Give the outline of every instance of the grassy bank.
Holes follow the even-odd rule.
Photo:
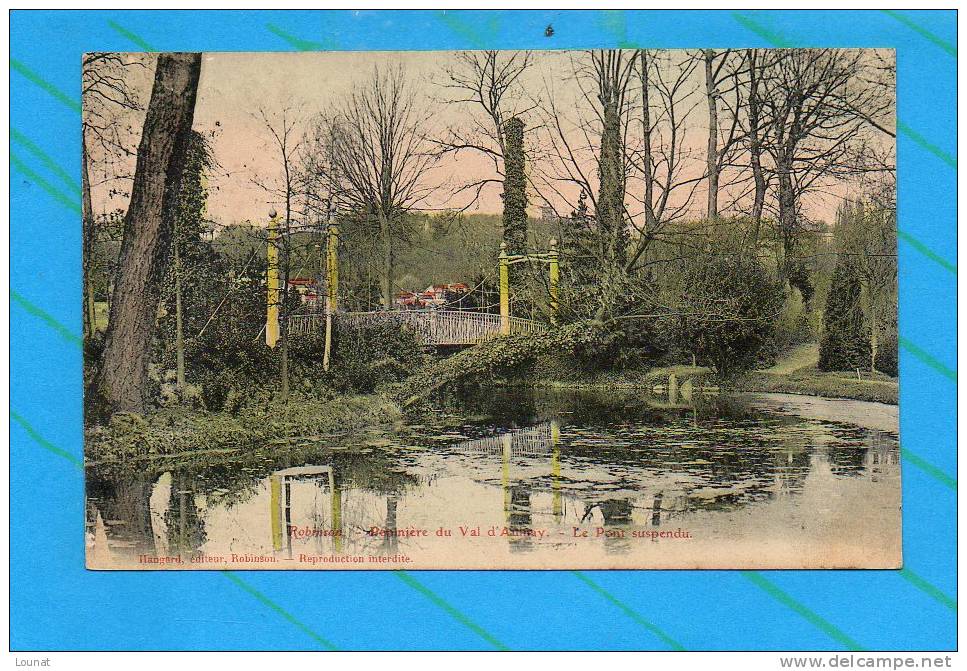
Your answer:
[[[674,374],[680,385],[690,380],[694,386],[718,386],[712,369],[700,366],[676,365],[657,367],[646,370],[608,371],[580,377],[539,377],[535,382],[536,386],[565,389],[653,389],[666,386],[670,375]]]
[[[133,460],[148,460],[174,456],[229,454],[268,447],[286,448],[293,444],[347,438],[388,427],[401,417],[398,407],[380,395],[341,397],[331,400],[296,399],[287,404],[276,404],[246,407],[236,414],[200,411],[183,408],[170,408],[142,415],[124,413],[116,414],[108,424],[87,429],[85,459],[90,464],[129,463]]]
[[[879,402],[896,405],[898,401],[898,384],[896,380],[880,374],[861,373],[861,379],[857,379],[856,375],[845,372],[823,372],[811,367],[786,374],[779,374],[762,371],[753,371],[737,381],[734,386],[744,391],[786,393],[800,394],[830,398],[848,399]]]
[[[799,346],[784,355],[772,367],[748,373],[736,383],[737,388],[748,391],[802,394],[830,398],[838,398],[898,404],[898,380],[880,373],[862,372],[826,372],[818,370],[819,346],[815,343],[808,343]]]
[[[736,379],[721,384],[722,388],[750,392],[764,392],[800,394],[821,397],[859,400],[898,404],[898,384],[896,379],[879,373],[861,372],[859,379],[855,372],[823,372],[816,368],[816,346],[806,345],[791,352],[771,368],[752,371]],[[679,365],[658,367],[645,371],[608,372],[580,379],[547,378],[538,380],[537,385],[555,388],[619,389],[638,388],[651,390],[667,386],[670,375],[674,374],[680,387],[690,380],[694,388],[721,385],[712,370],[700,366]]]

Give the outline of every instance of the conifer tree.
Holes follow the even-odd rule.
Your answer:
[[[868,367],[870,359],[870,346],[869,331],[865,328],[861,300],[861,284],[858,270],[851,256],[842,253],[837,261],[829,292],[823,318],[824,330],[820,346],[819,368],[824,371],[841,370],[851,370]]]

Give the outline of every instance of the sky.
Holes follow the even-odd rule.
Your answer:
[[[209,177],[208,216],[222,226],[242,221],[265,222],[269,209],[280,209],[280,203],[257,183],[271,183],[282,175],[279,152],[259,115],[262,110],[275,123],[285,107],[307,127],[314,117],[338,104],[353,88],[369,79],[377,65],[400,64],[429,114],[424,130],[431,136],[441,137],[449,126],[466,126],[480,111],[472,105],[448,103],[448,92],[440,84],[446,80],[446,69],[454,63],[454,52],[266,52],[258,53],[208,53],[204,54],[193,126],[209,138],[218,167]],[[528,96],[537,95],[546,100],[553,96],[563,110],[575,117],[581,94],[573,74],[572,60],[583,56],[574,52],[535,52],[534,66],[521,79]],[[464,208],[470,196],[446,197],[462,184],[493,176],[491,162],[472,152],[443,158],[427,179],[444,186],[424,205],[427,209]],[[687,170],[698,177],[702,174],[707,130],[707,113],[699,90],[686,132],[687,145],[695,150]],[[846,188],[807,200],[803,205],[808,216],[830,220]],[[95,213],[125,206],[124,197],[109,195],[110,184],[93,179]],[[484,189],[479,200],[468,211],[499,213],[502,208],[499,185]],[[131,80],[145,103],[150,95],[151,67]],[[570,205],[542,188],[542,192],[560,212],[570,211]],[[695,214],[700,215],[706,197],[700,190],[694,196]],[[697,68],[691,85],[697,89],[703,84],[701,68]],[[539,212],[540,198],[531,194],[531,210]],[[133,172],[133,159],[128,159],[127,172]],[[140,129],[140,120],[135,118],[131,124]],[[575,192],[567,195],[573,201]]]

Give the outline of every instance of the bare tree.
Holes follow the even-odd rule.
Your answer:
[[[750,170],[752,174],[753,186],[752,220],[753,224],[752,241],[753,246],[758,242],[768,186],[768,180],[763,166],[764,136],[767,132],[766,123],[762,109],[763,81],[775,52],[756,49],[743,50],[740,64],[733,72],[733,84],[737,91],[742,89],[744,75],[745,92],[744,99],[744,115],[738,105],[733,111],[733,116],[742,127],[744,143],[748,153]],[[743,98],[737,96],[737,102]]]
[[[193,117],[201,64],[201,53],[172,53],[159,55],[154,82],[140,142],[130,204],[125,217],[119,269],[102,359],[90,398],[94,415],[125,411],[142,412],[144,408],[150,349],[160,298],[162,280],[166,271],[178,207],[181,178]]]
[[[667,54],[642,49],[638,54],[638,74],[641,93],[642,135],[640,150],[629,150],[629,161],[636,175],[641,175],[643,186],[641,199],[632,193],[631,197],[641,203],[644,215],[638,220],[633,217],[631,223],[637,231],[628,260],[628,271],[651,262],[646,251],[657,241],[667,240],[673,224],[692,213],[695,190],[706,175],[698,174],[690,150],[686,131],[699,101],[695,95],[694,74],[701,60],[691,53]]]
[[[734,70],[726,67],[731,62],[737,60],[731,50],[718,51],[707,49],[702,52],[705,74],[705,89],[708,112],[708,139],[706,157],[707,187],[707,216],[710,220],[718,218],[720,210],[719,201],[720,177],[724,168],[730,161],[741,139],[738,110],[740,106],[739,87],[735,81]],[[730,93],[734,100],[733,104],[726,104],[725,99]],[[732,112],[725,119],[721,119],[720,111]]]
[[[95,306],[93,284],[94,275],[97,271],[96,256],[97,235],[91,198],[91,176],[93,160],[88,146],[92,144],[104,162],[117,162],[118,158],[133,155],[132,146],[136,141],[134,130],[125,117],[143,110],[136,88],[131,81],[133,71],[146,69],[143,59],[125,53],[85,53],[82,58],[82,98],[83,102],[82,125],[82,247],[84,283],[83,288],[83,331],[85,339],[91,337],[95,330]]]
[[[368,221],[375,221],[382,249],[382,302],[385,309],[392,309],[394,290],[394,245],[403,224],[403,214],[426,203],[435,188],[428,186],[427,175],[439,157],[432,151],[423,130],[430,114],[419,102],[402,68],[390,69],[375,68],[369,81],[355,89],[337,109],[321,122],[329,128],[331,168],[328,178],[340,204]]]
[[[454,197],[468,191],[472,196],[463,209],[471,207],[478,202],[483,190],[489,186],[502,185],[504,176],[504,160],[506,153],[505,126],[513,118],[521,119],[537,105],[525,97],[520,79],[533,64],[533,54],[528,51],[499,51],[491,50],[457,52],[453,66],[447,68],[444,81],[440,85],[447,95],[447,104],[465,104],[472,110],[469,121],[464,126],[451,126],[443,139],[434,140],[434,145],[441,154],[457,155],[469,152],[486,157],[493,166],[493,175],[469,181],[458,188]]]
[[[778,223],[783,252],[782,275],[799,289],[806,302],[812,296],[813,288],[799,255],[798,244],[803,222],[799,209],[802,196],[810,190],[824,186],[829,180],[848,177],[858,170],[851,151],[868,122],[854,110],[870,108],[870,98],[875,95],[868,87],[858,85],[862,52],[832,49],[798,49],[785,52],[769,67],[765,94],[761,98],[768,121],[768,135],[765,148],[771,157],[778,182]]]
[[[545,149],[536,179],[538,192],[549,205],[555,200],[566,202],[575,212],[583,208],[583,196],[590,198],[593,210],[586,223],[583,216],[560,219],[582,229],[590,221],[590,237],[582,250],[564,250],[565,254],[587,255],[594,259],[599,293],[598,317],[612,311],[623,278],[626,274],[630,214],[626,205],[630,167],[628,137],[634,100],[632,96],[635,67],[635,52],[616,50],[589,51],[571,61],[578,92],[574,103],[557,95],[552,82],[546,82],[546,101],[542,106]],[[575,235],[564,235],[565,239],[578,240]]]

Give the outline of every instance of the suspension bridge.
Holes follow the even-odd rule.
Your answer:
[[[423,346],[468,346],[478,344],[503,334],[500,314],[463,310],[427,309],[421,310],[377,311],[363,312],[337,312],[331,316],[336,323],[358,328],[379,324],[394,323],[413,331],[418,343]],[[294,336],[315,334],[324,331],[327,316],[323,313],[302,314],[289,317],[289,332]],[[536,334],[546,332],[548,326],[535,320],[509,316],[509,334]]]
[[[548,324],[535,320],[511,315],[510,284],[510,266],[520,263],[537,263],[548,266],[548,284],[551,326],[556,323],[558,303],[559,259],[556,241],[551,240],[548,252],[517,254],[509,254],[506,243],[501,243],[497,266],[499,281],[499,313],[459,309],[447,309],[448,305],[425,309],[384,310],[363,312],[340,312],[338,305],[339,268],[338,257],[339,237],[337,225],[329,224],[326,235],[326,288],[325,311],[306,314],[293,314],[286,317],[289,334],[299,337],[322,332],[326,337],[326,353],[324,365],[327,369],[333,323],[362,328],[377,324],[393,323],[411,329],[421,346],[472,346],[496,337],[517,334],[539,334],[547,331]],[[280,280],[278,262],[279,233],[277,215],[272,211],[268,228],[267,268],[267,284],[268,288],[265,339],[269,347],[274,347],[279,338]]]

